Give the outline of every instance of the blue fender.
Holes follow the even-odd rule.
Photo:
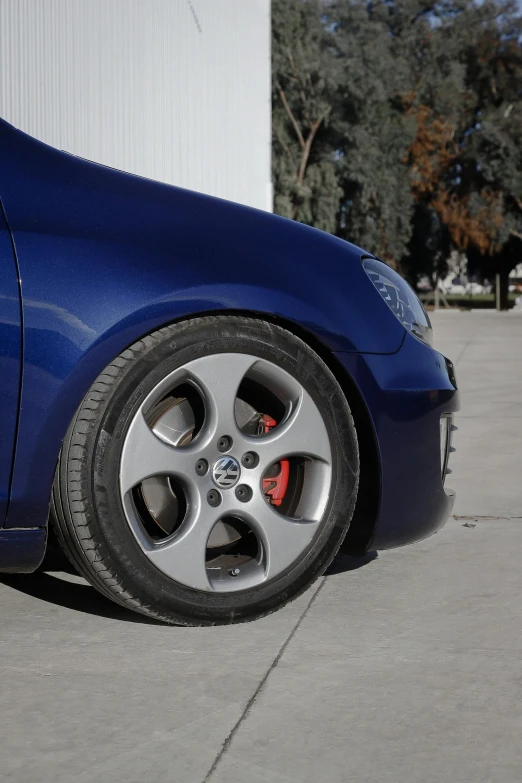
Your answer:
[[[324,232],[253,209],[116,171],[53,149],[0,121],[0,193],[14,242],[22,283],[24,345],[21,405],[8,526],[37,527],[46,524],[51,483],[61,443],[72,416],[93,380],[120,351],[147,333],[166,324],[196,314],[237,311],[276,316],[309,331],[332,352],[392,354],[398,350],[404,337],[404,329],[384,303],[361,267],[362,250]]]

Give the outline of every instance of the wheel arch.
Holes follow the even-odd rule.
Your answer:
[[[367,551],[371,542],[378,519],[381,497],[381,470],[379,452],[374,427],[365,402],[354,380],[336,356],[316,334],[297,323],[286,318],[262,313],[262,319],[278,325],[303,340],[315,351],[328,367],[338,382],[346,398],[353,417],[359,443],[360,472],[358,496],[349,529],[341,548],[346,554],[360,555]],[[249,316],[246,312],[237,312],[238,315]]]
[[[265,321],[278,325],[304,341],[316,352],[329,368],[340,385],[351,409],[359,441],[361,470],[359,492],[351,525],[343,546],[344,551],[352,553],[365,551],[372,537],[378,513],[380,498],[380,465],[375,434],[367,408],[354,380],[343,366],[330,347],[312,330],[290,318],[270,313],[260,309],[232,308],[209,309],[193,312],[183,312],[178,316],[153,325],[155,329],[199,317],[218,316],[237,316]],[[55,452],[48,455],[53,467],[45,496],[13,498],[8,527],[33,527],[28,518],[38,519],[37,524],[45,524],[51,496],[52,476],[58,459],[63,438],[78,405],[97,375],[107,363],[103,360],[103,366],[95,367],[95,376],[91,377],[93,370],[92,366],[84,373],[80,371],[80,384],[83,388],[70,415],[65,416],[61,422],[53,421],[53,429],[58,425],[62,434]],[[147,336],[151,330],[148,324],[143,331],[136,331],[122,341],[113,333],[111,353],[117,356],[135,342]],[[116,329],[120,337],[127,334]],[[79,364],[84,364],[85,355]],[[17,500],[21,500],[19,511]],[[96,360],[95,365],[99,364],[100,360]]]

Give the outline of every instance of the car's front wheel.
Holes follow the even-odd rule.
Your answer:
[[[97,379],[85,397],[66,435],[54,481],[52,509],[59,540],[78,571],[105,595],[120,604],[165,621],[187,625],[205,625],[245,621],[272,612],[301,593],[326,569],[339,547],[348,528],[356,498],[359,468],[357,439],[348,404],[337,381],[319,356],[290,332],[266,322],[240,317],[208,316],[165,327],[136,342],[113,361]]]

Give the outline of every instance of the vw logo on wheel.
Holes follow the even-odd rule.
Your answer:
[[[212,470],[212,479],[217,486],[224,489],[232,487],[238,482],[241,472],[240,466],[237,460],[232,457],[229,456],[218,459],[214,464]]]

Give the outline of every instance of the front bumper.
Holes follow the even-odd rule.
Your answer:
[[[439,353],[406,332],[402,346],[394,355],[337,353],[337,356],[356,384],[364,400],[374,429],[380,466],[380,493],[376,523],[368,549],[385,549],[410,543],[429,536],[443,526],[450,514],[455,500],[455,493],[444,486],[441,469],[441,449],[440,420],[442,415],[452,414],[460,409],[459,397],[452,363]]]

